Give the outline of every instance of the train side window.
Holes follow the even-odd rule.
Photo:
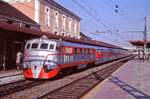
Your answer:
[[[80,54],[80,48],[77,48],[77,53]]]
[[[90,48],[90,53],[93,54],[93,50],[91,49]]]
[[[85,47],[84,52],[85,53],[87,53],[87,49]]]
[[[77,54],[78,53],[78,49],[76,48],[74,48],[74,53]]]
[[[88,49],[88,54],[90,54],[90,49]]]
[[[95,50],[93,48],[93,53],[95,53]]]
[[[31,48],[35,49],[38,48],[38,43],[32,43],[32,44]]]
[[[51,43],[49,49],[54,49],[54,45],[52,44]]]
[[[26,48],[29,49],[30,47],[30,43],[28,43]]]
[[[42,49],[47,49],[48,47],[48,43],[42,43],[40,47]]]
[[[80,53],[82,54],[83,53],[82,50],[84,49],[80,48]]]

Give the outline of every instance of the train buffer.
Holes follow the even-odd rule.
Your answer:
[[[85,95],[81,98],[84,99],[150,99],[150,76],[149,78],[150,72],[150,60],[144,61],[136,59],[138,58],[133,58],[135,59],[129,61],[126,63],[120,68],[112,74],[106,79],[101,83],[99,84]]]

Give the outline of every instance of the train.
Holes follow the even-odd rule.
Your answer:
[[[23,55],[23,62],[22,66],[23,70],[23,74],[25,78],[38,79],[50,79],[55,77],[60,74],[64,69],[66,72],[70,70],[74,69],[78,70],[82,69],[87,68],[89,64],[98,64],[110,61],[127,56],[128,55],[128,51],[122,48],[116,47],[111,47],[96,45],[78,43],[74,42],[64,41],[65,40],[50,39],[45,36],[43,36],[41,37],[29,40],[26,42]]]

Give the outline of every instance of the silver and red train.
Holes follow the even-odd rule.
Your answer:
[[[54,77],[60,73],[61,71],[65,69],[66,70],[71,68],[75,69],[79,69],[86,68],[88,64],[94,63],[92,64],[97,64],[109,61],[123,57],[127,56],[128,52],[125,50],[121,48],[113,47],[108,47],[93,45],[76,43],[59,40],[49,39],[45,37],[42,37],[40,38],[29,40],[26,43],[24,52],[23,68],[23,73],[25,78],[44,79],[49,79]]]

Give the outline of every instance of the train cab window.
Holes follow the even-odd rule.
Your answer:
[[[42,49],[47,49],[48,47],[48,43],[42,43],[40,47]]]
[[[59,51],[61,50],[59,46],[57,44],[56,46],[56,50]]]
[[[51,43],[49,49],[54,49],[54,45],[52,44]]]
[[[30,47],[30,43],[28,43],[26,49],[29,49]]]
[[[38,48],[38,43],[32,43],[32,44],[31,48],[35,49]]]

